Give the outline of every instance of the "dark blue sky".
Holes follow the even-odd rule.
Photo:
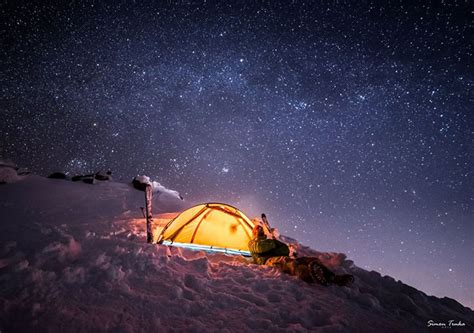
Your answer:
[[[320,251],[343,251],[360,266],[393,276],[430,294],[447,295],[474,307],[474,270],[469,258],[473,252],[473,185],[472,49],[471,8],[466,0],[435,3],[344,1],[239,3],[161,2],[74,2],[58,4],[7,1],[2,4],[2,69],[0,154],[42,175],[61,170],[76,174],[102,169],[112,169],[116,179],[128,180],[137,174],[146,174],[183,194],[189,204],[211,200],[234,204],[251,216],[265,211],[280,231]]]

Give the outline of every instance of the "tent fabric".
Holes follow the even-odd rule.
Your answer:
[[[238,209],[229,205],[220,203],[205,203],[190,208],[184,211],[175,218],[170,221],[162,230],[158,238],[158,244],[185,246],[188,244],[193,248],[201,245],[203,249],[216,250],[224,250],[228,249],[232,252],[236,251],[245,254],[249,254],[248,243],[251,238],[254,223]]]

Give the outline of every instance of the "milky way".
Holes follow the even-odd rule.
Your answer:
[[[474,270],[469,257],[473,255],[473,188],[472,49],[469,35],[472,9],[467,1],[426,2],[420,5],[397,2],[382,5],[364,1],[269,2],[264,4],[226,2],[219,4],[173,1],[160,3],[126,2],[65,2],[60,5],[7,1],[2,4],[2,69],[0,154],[42,175],[61,170],[72,175],[100,170],[112,170],[116,180],[128,181],[137,174],[145,174],[182,193],[189,205],[209,200],[234,204],[252,217],[265,211],[278,230],[318,250],[344,252],[361,267],[390,275],[431,294],[451,297],[474,307]]]

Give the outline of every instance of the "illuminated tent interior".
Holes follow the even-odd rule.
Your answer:
[[[251,239],[254,223],[238,209],[229,205],[220,203],[205,203],[190,208],[184,211],[166,224],[158,235],[157,242],[159,244],[176,246],[234,254],[239,254],[249,256],[248,242]]]

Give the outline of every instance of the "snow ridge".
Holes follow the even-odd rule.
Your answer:
[[[243,257],[206,253],[145,243],[145,226],[137,208],[143,199],[142,194],[129,186],[111,182],[92,185],[28,176],[14,183],[0,186],[0,332],[25,331],[106,331],[129,332],[143,331],[214,332],[382,332],[412,332],[433,331],[437,327],[428,327],[428,321],[447,323],[451,320],[464,323],[463,327],[452,327],[455,332],[471,332],[474,327],[474,312],[451,299],[429,296],[393,278],[359,268],[343,254],[318,252],[287,238],[297,249],[299,255],[315,255],[337,273],[349,272],[357,277],[354,286],[345,287],[310,285],[273,268],[254,265]],[[181,200],[176,198],[174,204],[169,197],[166,206],[160,201],[157,206],[169,211],[180,208]]]

